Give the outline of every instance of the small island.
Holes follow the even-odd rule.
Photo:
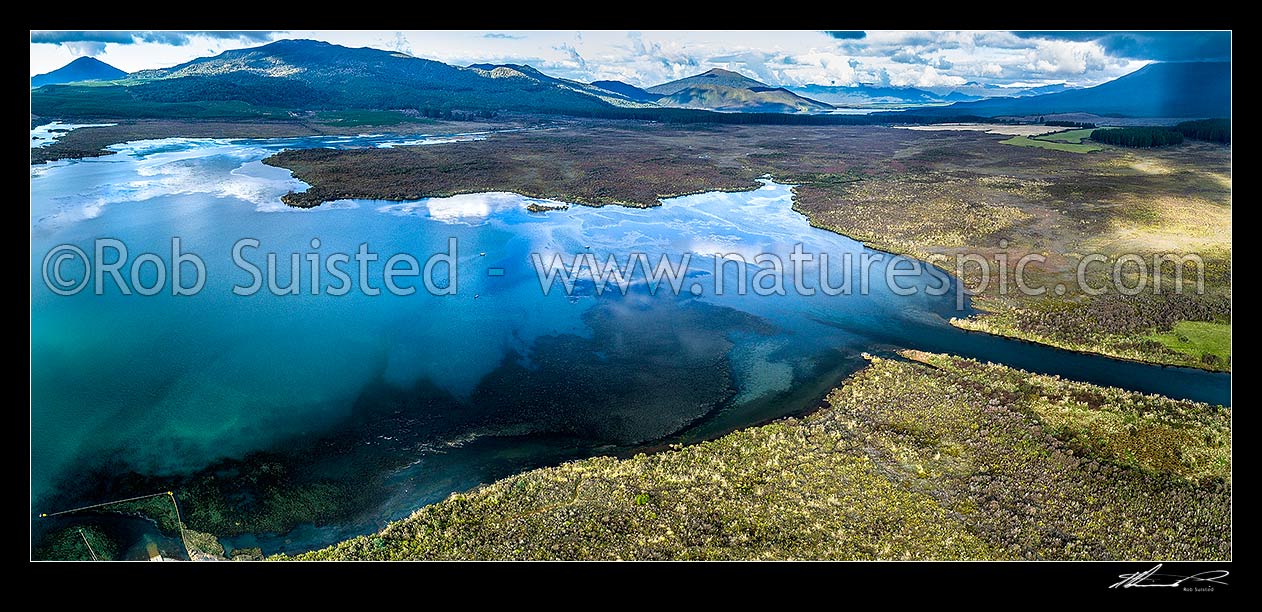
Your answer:
[[[563,204],[550,204],[538,202],[532,202],[525,208],[532,213],[542,213],[550,211],[567,210],[569,207]]]

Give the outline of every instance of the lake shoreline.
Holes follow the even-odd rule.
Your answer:
[[[384,154],[375,151],[353,152],[312,149],[287,151],[267,158],[264,163],[290,170],[295,177],[312,187],[304,192],[285,194],[285,204],[301,208],[317,207],[325,202],[351,198],[394,200],[410,200],[491,191],[503,191],[587,206],[615,205],[646,209],[660,205],[661,199],[714,191],[737,192],[758,188],[756,184],[749,186],[714,183],[695,185],[692,173],[685,173],[682,185],[667,181],[666,196],[657,193],[632,198],[613,196],[630,180],[621,176],[606,182],[603,174],[598,174],[594,185],[567,180],[522,183],[523,171],[510,169],[490,176],[483,174],[450,177],[437,171],[457,163],[465,156],[493,158],[508,152],[507,166],[525,161],[520,154],[514,162],[512,152],[525,147],[500,141],[488,141],[473,149],[464,144],[458,149],[430,147],[410,153]],[[813,181],[793,172],[771,170],[755,177],[749,167],[736,175],[752,181],[764,176],[793,187],[793,209],[807,218],[811,226],[851,238],[872,249],[899,256],[912,257],[934,266],[961,283],[954,270],[950,269],[933,253],[867,232],[858,232],[827,222],[811,208]],[[1230,364],[1209,365],[1187,358],[1152,351],[1148,358],[1128,356],[1107,348],[1093,350],[1034,334],[1007,333],[996,326],[978,323],[962,329],[1051,346],[1066,350],[1155,365],[1183,367],[1230,373]],[[406,173],[395,178],[390,171],[374,173],[368,180],[361,177],[371,174],[366,168],[379,166],[406,169]],[[827,179],[830,189],[862,181],[862,176]],[[547,146],[553,139],[551,135],[529,142],[529,147]],[[1016,305],[998,301],[995,306],[1005,310],[1019,307],[1021,295]],[[549,149],[549,158],[567,155],[562,148]],[[984,321],[986,314],[971,315],[969,321]],[[542,159],[535,153],[529,160]],[[632,166],[637,162],[622,160]]]
[[[796,216],[800,215],[806,219],[812,226],[816,226],[815,221],[810,215],[805,215],[797,206],[799,194],[797,189],[793,188],[793,195],[790,206],[794,210],[793,215]],[[845,236],[845,234],[829,228],[820,228],[823,229],[829,229],[831,234],[835,234]],[[779,183],[780,186],[792,186],[788,183]],[[703,191],[715,191],[717,190],[707,189]],[[463,146],[463,143],[456,146]],[[1042,344],[1040,343],[1030,343],[1033,344]]]
[[[662,199],[715,191],[736,192],[758,188],[756,180],[740,185],[724,185],[723,181],[679,187],[670,187],[648,196],[627,197],[615,195],[619,188],[617,183],[582,189],[546,184],[524,186],[509,178],[485,181],[476,186],[412,187],[401,193],[398,188],[376,189],[356,182],[328,189],[317,168],[305,168],[305,159],[318,156],[315,148],[269,156],[263,163],[289,170],[310,186],[306,191],[283,194],[282,202],[294,208],[313,208],[330,201],[346,199],[365,199],[400,201],[499,191],[587,206],[613,205],[640,208],[659,206]],[[134,140],[169,137],[247,138],[351,134],[368,131],[399,134],[416,133],[418,129],[487,127],[469,122],[453,122],[387,126],[339,126],[310,121],[116,120],[118,125],[74,130],[48,145],[32,150],[32,164],[113,154],[108,146]],[[1192,368],[1215,372],[1231,372],[1230,364],[1208,365],[1189,358],[1154,354],[1147,358],[1126,354],[1106,348],[1095,350],[987,323],[985,314],[978,313],[958,328],[1052,346],[1066,350],[1149,364]],[[804,195],[795,187],[793,208],[806,216],[813,226],[852,238],[876,250],[915,258],[935,266],[954,277],[955,271],[914,248],[901,248],[896,242],[865,232],[852,232],[821,220],[804,202]],[[800,177],[791,172],[768,173],[777,181],[791,184]],[[503,122],[488,125],[518,127],[518,119],[507,119]],[[594,125],[625,126],[623,121],[593,121]],[[579,120],[555,121],[558,126],[583,125]],[[933,129],[919,127],[900,131],[934,133]],[[40,117],[41,124],[53,120]]]
[[[459,122],[434,120],[385,126],[363,125],[340,125],[309,119],[304,120],[162,119],[132,119],[76,117],[62,121],[77,123],[113,123],[109,126],[75,129],[49,145],[32,149],[30,164],[34,166],[57,161],[109,156],[117,153],[109,147],[135,141],[168,138],[254,139],[323,136],[351,136],[367,133],[409,135],[422,133],[472,131],[521,127],[527,123],[509,119],[495,123],[476,121]],[[41,117],[36,121],[41,125],[57,121],[56,117]]]
[[[450,496],[374,533],[300,555],[271,556],[272,560],[571,559],[1007,559],[1230,558],[1230,410],[1111,390],[933,353],[901,351],[901,360],[870,358],[870,365],[842,381],[818,411],[736,431],[717,439],[622,459],[597,457],[534,470]],[[1205,443],[1229,462],[1202,472],[1195,462],[1166,463],[1166,458],[1197,454],[1172,440],[1135,455],[1124,436],[1095,447],[1087,442],[1111,431],[1106,419],[1056,421],[1058,413],[1005,390],[1018,380],[1053,402],[1089,401],[1102,416],[1158,412],[1180,419],[1181,427],[1205,428]],[[1145,525],[1173,522],[1170,504],[1189,512],[1188,504],[1204,505],[1197,548],[1186,547],[1186,534],[1158,528],[1155,534],[1132,536],[1113,530],[1116,519],[1144,516]],[[1087,516],[1077,511],[1079,488],[1107,497],[1120,518]],[[1060,496],[1032,507],[1028,500],[1049,486]],[[534,522],[562,523],[561,532],[533,529]],[[1167,471],[1151,483],[1145,473],[1157,464]],[[861,527],[879,516],[884,527],[870,530]],[[1141,427],[1171,427],[1157,419]],[[792,470],[775,471],[791,456]],[[850,503],[824,504],[819,500],[839,498]],[[897,488],[914,493],[900,498]]]

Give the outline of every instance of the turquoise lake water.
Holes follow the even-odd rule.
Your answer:
[[[255,140],[170,139],[118,145],[119,154],[31,167],[32,509],[65,496],[60,484],[105,465],[158,475],[194,472],[221,458],[323,440],[357,422],[355,448],[321,471],[360,470],[369,459],[384,476],[388,494],[356,517],[318,528],[305,525],[285,534],[247,534],[232,540],[238,545],[262,544],[267,552],[306,549],[369,530],[444,496],[520,469],[596,453],[619,453],[665,441],[698,439],[812,408],[826,390],[862,365],[861,353],[907,348],[947,352],[1103,384],[1229,405],[1230,375],[1125,362],[957,330],[946,323],[957,311],[954,294],[897,296],[881,282],[872,282],[869,294],[797,296],[789,279],[787,296],[736,295],[731,277],[725,295],[714,295],[712,257],[718,253],[789,255],[795,244],[833,259],[877,254],[848,238],[812,227],[792,208],[790,187],[768,181],[757,191],[680,196],[652,209],[574,207],[543,213],[527,212],[531,199],[501,192],[406,202],[340,201],[307,211],[285,207],[279,196],[306,186],[259,160],[286,147],[394,146],[485,137],[485,135],[404,138],[375,136]],[[232,245],[244,237],[259,240],[251,262],[265,268],[264,251],[280,252],[285,281],[289,253],[323,257],[367,244],[383,258],[406,252],[422,260],[458,240],[457,295],[309,295],[234,295],[231,289],[252,279],[232,261]],[[124,242],[132,256],[147,251],[169,258],[173,236],[206,262],[206,286],[196,296],[122,295],[111,283],[104,294],[56,295],[42,281],[44,257],[55,246],[71,243],[91,255],[95,239],[112,238]],[[693,256],[685,288],[697,284],[703,292],[594,291],[582,282],[574,294],[542,292],[530,257],[587,253],[624,259],[631,252]],[[903,285],[937,286],[941,281],[926,272],[902,278]],[[403,413],[407,421],[392,435],[387,416]],[[872,266],[872,278],[881,279],[885,261]]]

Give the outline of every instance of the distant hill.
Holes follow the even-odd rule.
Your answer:
[[[128,73],[95,58],[84,56],[76,59],[62,67],[53,71],[31,77],[30,83],[32,87],[39,87],[45,85],[89,81],[114,80],[126,77]]]
[[[256,47],[226,51],[213,57],[199,58],[170,68],[135,72],[125,85],[88,88],[65,85],[46,86],[32,92],[32,112],[47,115],[150,116],[216,116],[216,112],[237,115],[247,112],[282,114],[287,110],[433,108],[437,109],[510,110],[533,112],[597,111],[612,107],[602,96],[582,91],[584,84],[560,86],[557,81],[530,69],[517,70],[522,78],[500,78],[491,71],[459,67],[389,51],[366,48],[351,48],[312,40],[283,40]]]
[[[948,87],[936,88],[899,87],[868,84],[858,84],[845,86],[807,85],[787,88],[796,94],[836,106],[919,105],[939,105],[955,102],[974,101],[991,97],[1021,97],[1063,91],[1068,87],[1062,83],[1026,88],[1003,87],[971,83],[954,89]]]
[[[725,111],[766,112],[806,112],[830,110],[832,105],[798,95],[786,89],[771,87],[754,79],[724,69],[712,69],[707,72],[648,88],[647,93],[659,95],[657,103],[664,106]]]
[[[511,78],[523,79],[549,85],[595,97],[615,106],[636,107],[642,107],[646,101],[637,99],[591,84],[550,76],[528,65],[508,64],[494,64],[478,63],[467,67],[492,78]]]
[[[788,88],[794,93],[833,105],[846,105],[855,106],[885,104],[930,104],[943,102],[943,98],[929,91],[907,87],[893,87],[864,84],[845,86],[811,85]]]
[[[592,81],[591,85],[609,92],[616,93],[633,100],[644,102],[655,102],[660,96],[652,94],[640,88],[621,81],[613,80]]]
[[[943,100],[956,101],[970,101],[988,98],[1011,98],[1045,94],[1068,90],[1074,88],[1063,83],[1026,87],[1003,86],[976,82],[969,82],[962,85],[936,86],[922,88]]]
[[[833,106],[802,97],[782,88],[769,88],[748,89],[716,85],[703,85],[683,89],[658,99],[657,103],[662,106],[726,111],[759,112],[804,112],[830,110]]]
[[[1200,117],[1230,117],[1231,93],[1230,62],[1179,62],[1175,63],[1155,63],[1114,80],[1092,87],[1018,98],[993,98],[972,102],[959,103],[944,107],[916,110],[920,114],[998,116],[1023,116],[1065,113],[1089,113],[1102,116],[1199,118]]]
[[[1041,86],[1020,90],[1013,95],[1013,97],[1023,97],[1067,91],[1073,89],[1065,84],[1061,83]]]
[[[664,96],[673,94],[684,89],[702,86],[720,86],[747,89],[758,87],[768,87],[766,84],[735,72],[716,68],[699,74],[647,88],[647,92]]]

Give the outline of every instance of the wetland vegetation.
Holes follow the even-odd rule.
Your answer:
[[[345,151],[322,149],[283,152],[265,161],[289,169],[312,188],[285,197],[290,205],[309,206],[346,197],[406,199],[482,191],[504,191],[589,205],[656,206],[662,197],[706,190],[741,190],[756,187],[756,178],[769,174],[778,181],[795,184],[795,207],[815,225],[856,238],[877,248],[929,260],[955,273],[952,258],[965,254],[1006,255],[1008,267],[1032,252],[1046,258],[1025,268],[1026,283],[1047,289],[1042,295],[1029,295],[992,281],[973,298],[983,314],[956,322],[962,327],[1083,351],[1154,363],[1230,370],[1230,353],[1206,353],[1152,339],[1184,321],[1230,323],[1231,193],[1230,148],[1200,141],[1159,149],[1108,148],[1077,156],[1041,147],[1090,147],[1083,128],[1039,137],[1039,147],[1006,147],[1004,137],[968,131],[920,131],[876,127],[706,126],[644,126],[630,122],[555,122],[547,129],[501,134],[480,142],[401,149]],[[1129,253],[1150,262],[1164,254],[1197,254],[1203,261],[1204,293],[1192,289],[1199,270],[1187,264],[1179,294],[1173,282],[1175,263],[1159,263],[1164,273],[1161,295],[1125,295],[1109,278],[1112,263]],[[1109,264],[1088,266],[1088,286],[1107,288],[1104,294],[1092,295],[1077,284],[1076,271],[1085,254],[1105,255]],[[975,268],[964,269],[964,280],[978,287]]]
[[[818,412],[729,434],[716,440],[627,459],[599,457],[527,472],[430,505],[378,532],[292,558],[305,560],[342,559],[1230,559],[1230,409],[1105,388],[939,354],[904,351],[899,359],[878,358],[831,393]]]

